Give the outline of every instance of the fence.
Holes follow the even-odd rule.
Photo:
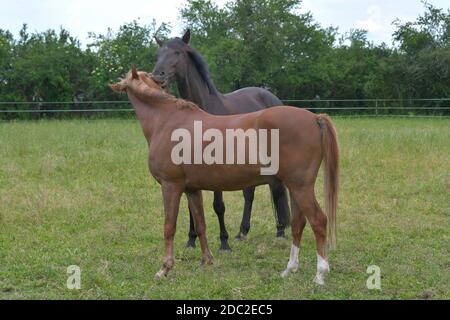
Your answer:
[[[450,98],[436,98],[432,99],[363,99],[297,100],[289,99],[283,100],[283,104],[305,108],[317,113],[325,112],[332,115],[353,116],[431,116],[450,117]],[[95,118],[118,117],[132,117],[133,111],[128,101],[84,101],[82,102],[0,102],[0,119],[6,120],[11,119],[71,118]]]
[[[345,115],[356,115],[389,116],[397,115],[410,116],[418,115],[439,116],[450,116],[450,98],[436,98],[434,99],[409,99],[405,100],[399,99],[343,99],[321,100],[283,100],[284,103],[300,107],[304,107],[314,112],[324,112],[332,114]]]

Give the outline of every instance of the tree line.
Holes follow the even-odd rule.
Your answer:
[[[313,106],[326,107],[331,105],[321,101],[331,99],[396,99],[396,102],[381,102],[380,108],[386,112],[391,108],[413,105],[412,99],[450,98],[450,9],[440,9],[424,1],[424,13],[411,22],[394,21],[396,29],[392,37],[394,43],[376,45],[368,40],[367,31],[356,29],[341,35],[336,28],[322,26],[315,21],[312,13],[300,13],[301,0],[235,0],[222,7],[209,0],[189,0],[180,11],[183,26],[192,30],[192,46],[206,57],[215,84],[222,93],[248,86],[267,87],[282,99],[310,99]],[[74,102],[70,104],[58,105],[58,109],[79,109],[96,107],[79,102],[127,99],[113,94],[106,85],[127,72],[132,64],[149,71],[154,67],[158,46],[152,37],[168,38],[171,33],[171,26],[164,23],[158,26],[155,21],[148,24],[133,21],[122,26],[116,31],[110,30],[105,34],[89,34],[89,44],[84,46],[64,28],[32,33],[24,24],[17,39],[9,31],[0,29],[0,102],[19,102],[15,104],[0,104],[0,109],[51,109],[56,106],[46,104],[47,101]],[[448,101],[434,102],[422,101],[419,107],[435,107],[450,106]],[[358,106],[358,102],[346,102],[332,106]],[[113,104],[107,108],[123,108],[123,105]]]

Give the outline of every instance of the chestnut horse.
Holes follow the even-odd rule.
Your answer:
[[[336,216],[339,168],[339,148],[335,128],[328,115],[316,115],[306,110],[292,107],[276,107],[242,115],[228,116],[216,116],[207,113],[191,102],[175,98],[164,91],[152,78],[150,74],[138,71],[134,67],[122,81],[110,87],[117,92],[126,92],[139,120],[149,148],[149,168],[152,175],[161,184],[165,214],[164,230],[165,246],[165,257],[162,267],[155,277],[159,279],[166,275],[174,266],[173,244],[181,195],[186,192],[189,206],[193,214],[195,229],[199,237],[202,253],[202,264],[212,264],[212,255],[207,243],[206,229],[201,190],[218,191],[236,191],[248,187],[282,182],[288,189],[291,197],[292,215],[291,225],[293,240],[289,262],[282,275],[284,277],[298,269],[298,255],[301,236],[308,219],[315,236],[317,249],[317,273],[314,282],[324,285],[324,279],[329,270],[327,254],[327,245],[334,246],[336,238]],[[278,142],[278,170],[271,175],[262,175],[261,170],[266,167],[261,159],[257,164],[205,164],[174,164],[173,151],[177,145],[172,135],[179,130],[195,135],[195,124],[200,122],[205,130],[210,129],[225,135],[228,130],[278,130],[278,141],[271,139],[269,144],[271,149]],[[324,182],[326,215],[321,209],[316,199],[314,186],[322,161],[324,161]],[[204,140],[200,147],[203,151],[209,146]],[[251,156],[250,148],[245,150],[247,159]]]
[[[216,115],[228,115],[249,113],[276,106],[282,105],[280,99],[266,89],[253,87],[245,88],[226,94],[221,94],[216,88],[209,73],[207,63],[197,50],[190,46],[190,30],[187,30],[182,38],[175,38],[165,43],[157,38],[155,38],[160,47],[158,53],[158,58],[153,71],[153,77],[155,81],[165,86],[169,85],[172,81],[176,81],[179,92],[182,98],[193,102],[208,113]],[[286,188],[280,183],[275,182],[270,187],[272,204],[275,210],[277,237],[285,238],[285,228],[289,226],[290,218],[290,212]],[[250,222],[255,190],[255,185],[243,190],[245,203],[239,232],[235,238],[239,240],[245,239],[250,229]],[[223,195],[221,191],[215,191],[213,207],[219,221],[220,229],[221,250],[230,250],[224,217],[225,211],[225,205],[223,201]],[[192,213],[190,216],[190,226],[188,247],[195,247],[196,234],[193,225]]]

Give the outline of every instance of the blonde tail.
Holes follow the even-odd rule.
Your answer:
[[[324,170],[324,184],[325,212],[328,218],[327,229],[327,235],[328,245],[331,250],[336,248],[337,233],[336,230],[336,215],[338,199],[339,183],[339,161],[340,155],[338,139],[335,127],[329,116],[325,114],[319,114],[317,121],[321,129],[323,157],[325,167]]]

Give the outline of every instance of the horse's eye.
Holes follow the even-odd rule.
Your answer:
[[[177,56],[181,55],[181,52],[179,51],[175,51],[175,53]]]

